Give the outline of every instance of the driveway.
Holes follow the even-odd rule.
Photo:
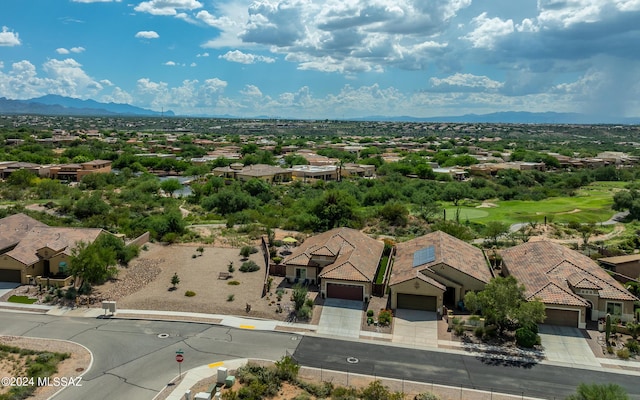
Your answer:
[[[0,297],[1,297],[8,293],[12,290],[21,285],[20,283],[10,282],[0,282]]]
[[[362,318],[363,307],[363,303],[358,301],[335,299],[325,299],[316,333],[323,335],[348,337],[355,338],[359,338]]]
[[[548,361],[553,362],[574,364],[580,367],[589,366],[600,367],[600,363],[598,362],[581,331],[576,328],[562,326],[546,325],[544,324],[539,326],[539,333],[546,357]]]
[[[419,346],[438,347],[437,313],[435,312],[401,309],[397,309],[394,319],[393,335],[392,342],[406,345],[412,347]]]

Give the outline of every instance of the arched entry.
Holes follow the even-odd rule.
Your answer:
[[[593,304],[591,301],[587,300],[587,301],[589,304],[585,311],[586,315],[586,321],[594,321],[597,319],[592,319]]]

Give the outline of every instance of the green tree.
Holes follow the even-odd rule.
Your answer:
[[[484,289],[477,294],[477,304],[481,310],[483,315],[488,322],[496,325],[501,333],[507,327],[520,325],[530,329],[535,330],[535,324],[540,323],[544,320],[544,304],[536,300],[527,301],[524,295],[525,289],[523,285],[519,284],[513,276],[505,277],[497,277],[493,279],[486,285]]]
[[[628,400],[629,397],[624,389],[620,386],[616,384],[589,384],[581,383],[578,387],[575,394],[566,398],[566,400]]]
[[[348,226],[352,226],[356,224],[357,220],[355,212],[356,202],[355,198],[345,191],[331,190],[325,193],[312,207],[312,212],[318,219],[320,230],[328,230],[335,227]]]
[[[297,284],[293,287],[292,298],[293,296],[294,308],[297,312],[303,307],[307,298],[308,291],[307,288],[299,284]]]
[[[175,290],[177,285],[180,283],[180,279],[176,272],[174,273],[171,279],[171,283],[174,290]]]
[[[382,219],[386,220],[390,225],[403,227],[408,224],[408,220],[409,212],[404,204],[397,202],[393,202],[387,204],[383,206],[379,213]]]
[[[442,193],[442,198],[443,200],[452,202],[454,206],[458,206],[459,202],[469,196],[469,192],[468,187],[466,184],[458,182],[451,182],[447,183]]]
[[[174,193],[182,188],[182,185],[177,178],[171,178],[169,179],[163,180],[160,184],[160,188],[167,194],[169,194],[172,198],[174,194]]]
[[[492,220],[486,223],[484,230],[484,236],[491,238],[495,246],[498,246],[498,238],[503,235],[509,232],[509,225],[501,221]]]
[[[27,188],[33,185],[37,180],[37,176],[33,173],[25,169],[20,169],[10,174],[6,181],[11,186],[22,188]]]
[[[72,249],[69,269],[69,273],[75,277],[74,287],[81,287],[85,281],[91,284],[101,284],[117,274],[116,261],[116,254],[114,250],[108,247],[103,247],[96,243],[88,244],[85,242],[78,242],[76,246]]]

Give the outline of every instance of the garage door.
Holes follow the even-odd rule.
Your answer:
[[[327,298],[338,298],[342,299],[351,300],[363,301],[363,286],[329,283],[327,283]]]
[[[0,282],[12,282],[21,283],[21,270],[0,269]]]
[[[544,324],[564,326],[578,327],[578,318],[579,314],[578,311],[551,309],[547,308],[545,311],[546,315],[546,319],[544,320]]]
[[[437,311],[437,296],[428,296],[409,294],[397,293],[397,308],[403,309],[407,309],[429,311]]]

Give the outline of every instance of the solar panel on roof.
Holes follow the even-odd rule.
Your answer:
[[[413,268],[435,261],[435,246],[429,246],[415,252],[413,259]]]

